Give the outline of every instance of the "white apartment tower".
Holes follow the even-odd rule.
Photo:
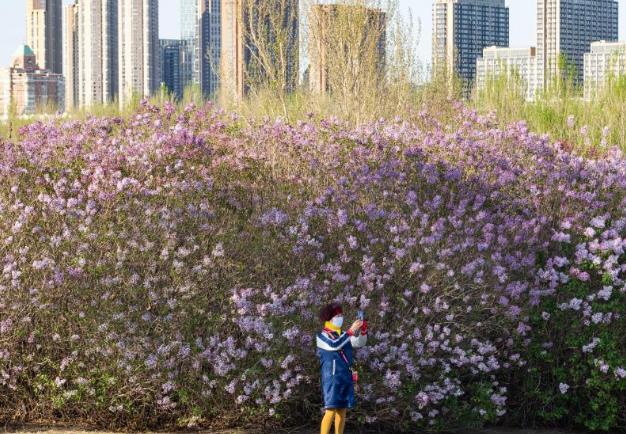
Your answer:
[[[591,51],[584,56],[584,82],[585,98],[590,99],[606,86],[605,85],[611,80],[626,75],[626,42],[613,42],[599,41],[591,44]]]
[[[37,62],[42,68],[46,68],[46,61],[47,55],[46,44],[47,40],[46,11],[46,0],[27,0],[27,44],[35,54],[37,58]]]
[[[89,107],[94,105],[110,103],[115,99],[118,93],[118,0],[80,0],[78,8],[78,104],[82,107]]]
[[[43,69],[49,70],[57,74],[62,74],[62,0],[26,0],[26,14],[27,44],[35,53],[39,67]]]
[[[538,89],[543,89],[550,80],[564,73],[561,69],[563,62],[574,68],[574,79],[578,84],[583,80],[584,54],[590,50],[591,43],[599,40],[616,41],[618,37],[618,0],[537,0],[537,83]]]
[[[78,3],[65,5],[63,9],[64,20],[63,47],[63,71],[65,79],[65,110],[71,110],[79,106],[79,76],[78,72],[79,56],[79,46],[78,23],[79,18],[78,9]]]
[[[520,86],[519,91],[524,95],[526,100],[532,100],[535,98],[536,86],[536,51],[535,47],[525,48],[506,48],[492,46],[484,49],[482,57],[477,60],[476,73],[476,84],[478,89],[483,89],[490,85],[490,81],[502,77],[506,77],[508,86]]]
[[[158,0],[119,0],[119,66],[120,106],[124,105],[131,101],[133,97],[146,97],[152,95],[158,88],[160,84],[160,46],[158,28]]]

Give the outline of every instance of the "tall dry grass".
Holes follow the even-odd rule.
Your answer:
[[[534,101],[526,101],[523,95],[524,91],[515,77],[510,78],[503,76],[490,79],[484,89],[475,91],[469,103],[480,112],[494,112],[502,125],[521,120],[525,120],[532,131],[548,134],[552,140],[563,142],[565,146],[576,150],[584,155],[592,156],[605,151],[614,145],[626,151],[626,76],[614,77],[590,99],[585,99],[583,87],[566,81],[538,95]]]

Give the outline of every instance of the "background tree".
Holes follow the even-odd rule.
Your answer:
[[[416,41],[412,27],[399,18],[397,1],[369,0],[345,0],[328,5],[318,0],[308,0],[306,8],[308,14],[307,37],[310,91],[319,94],[328,93],[341,112],[355,114],[358,119],[362,119],[371,107],[406,103],[418,80],[418,62],[414,54]]]

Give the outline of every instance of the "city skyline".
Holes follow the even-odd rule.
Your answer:
[[[537,93],[547,89],[555,77],[569,77],[577,84],[588,84],[585,79],[585,74],[590,75],[586,59],[593,43],[608,44],[618,41],[618,12],[619,8],[617,0],[537,0],[537,45],[521,48],[508,46],[504,43],[498,47],[492,45],[483,47],[483,54],[476,58],[477,84],[479,89],[484,88],[490,78],[504,73],[510,77],[513,69],[517,73],[525,89],[526,99],[533,99]],[[469,5],[479,2],[486,4],[500,2],[501,6],[504,0],[466,0]],[[602,69],[596,68],[595,80],[604,82],[604,77],[600,77]],[[448,37],[437,38],[438,45],[446,45]],[[436,0],[442,3],[456,2],[460,0]],[[567,68],[560,63],[562,57],[568,63]],[[463,39],[453,44],[463,46]],[[603,52],[608,56],[611,49],[607,48]],[[478,20],[473,19],[469,21],[473,24]],[[618,67],[615,72],[621,73]],[[456,33],[457,23],[454,27]]]
[[[13,0],[7,5],[3,5],[3,14],[0,14],[0,27],[2,31],[0,41],[0,66],[8,64],[13,53],[18,46],[26,42],[25,14],[26,10],[25,0]],[[422,28],[418,51],[421,61],[430,62],[431,40],[431,0],[398,0],[403,17],[409,17],[409,10],[413,19],[416,30],[420,19]],[[181,0],[159,0],[159,19],[159,39],[181,39]],[[71,0],[63,0],[64,5],[71,3]],[[524,39],[512,37],[513,42]]]
[[[8,65],[15,50],[18,46],[26,43],[26,0],[17,0],[11,2],[7,5],[3,5],[3,14],[0,14],[0,29],[2,29],[2,38],[0,38],[0,67]],[[536,46],[536,1],[507,0],[506,4],[509,8],[511,16],[517,18],[510,21],[510,48],[522,48],[530,46]],[[415,28],[421,27],[421,33],[417,50],[420,61],[426,64],[431,64],[432,44],[432,0],[399,0],[401,11],[404,17],[412,16]],[[179,39],[181,35],[180,15],[181,11],[181,0],[159,0],[159,39]],[[619,40],[626,40],[626,0],[619,0],[619,13],[620,17]],[[72,0],[63,0],[64,6]]]

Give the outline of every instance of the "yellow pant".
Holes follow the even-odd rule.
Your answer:
[[[343,434],[345,426],[347,409],[327,409],[323,418],[321,425],[321,434],[330,434],[331,428],[334,420],[335,426],[335,434]]]

